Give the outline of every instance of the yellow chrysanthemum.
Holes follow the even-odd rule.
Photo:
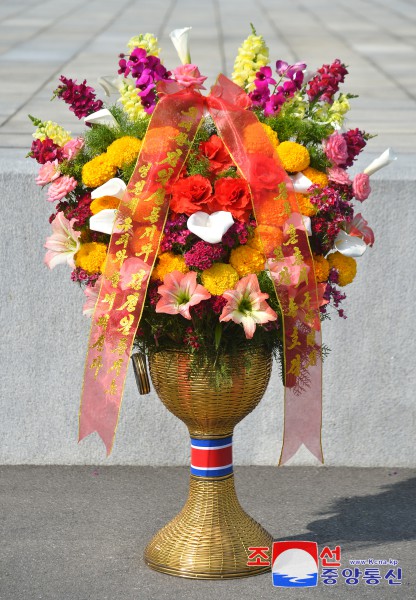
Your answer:
[[[93,200],[90,205],[90,209],[93,215],[98,213],[103,210],[108,209],[117,209],[119,205],[120,201],[118,198],[111,196],[103,196]]]
[[[158,46],[158,41],[155,35],[151,33],[147,33],[145,34],[141,34],[137,36],[132,37],[127,44],[130,51],[137,47],[142,48],[146,50],[147,54],[155,56],[159,56],[160,50]]]
[[[94,158],[83,166],[82,171],[82,181],[86,187],[97,188],[115,176],[117,169],[109,160],[105,153]]]
[[[33,134],[33,137],[42,141],[48,138],[52,140],[55,144],[61,147],[71,140],[71,133],[62,128],[61,126],[54,122],[50,121],[46,121],[39,124],[36,130]]]
[[[178,271],[182,273],[187,273],[189,270],[185,262],[185,259],[180,255],[176,255],[171,252],[165,252],[160,254],[158,258],[158,262],[156,267],[153,271],[151,277],[154,280],[160,279],[159,280],[163,281],[165,276],[173,271]]]
[[[257,274],[264,269],[265,261],[264,254],[246,245],[242,245],[232,250],[230,257],[230,264],[237,272],[240,278],[253,273]]]
[[[239,275],[231,265],[222,263],[214,263],[210,268],[202,272],[201,277],[202,283],[209,292],[214,295],[221,295],[226,291],[234,288],[239,279]]]
[[[304,171],[309,166],[310,158],[307,148],[297,142],[285,141],[280,143],[276,149],[285,170],[289,172],[295,172]]]
[[[90,274],[103,272],[103,270],[107,253],[107,247],[104,243],[90,242],[81,245],[81,246],[74,258],[76,266],[81,268]]]
[[[253,33],[244,41],[238,52],[234,65],[232,76],[232,81],[247,91],[252,91],[254,88],[254,81],[256,77],[256,72],[262,67],[267,65],[269,61],[269,50],[265,43],[263,36],[258,36]]]
[[[301,193],[296,193],[296,199],[299,209],[299,210],[302,215],[310,217],[315,215],[317,211],[316,206],[311,203],[309,196],[305,195]]]
[[[248,126],[244,129],[244,146],[248,153],[259,153],[272,154],[272,152],[268,152],[265,147],[264,140],[257,135],[258,129],[258,125],[259,124],[255,123]],[[274,149],[276,149],[279,144],[278,136],[271,127],[265,124],[260,124],[264,130]]]
[[[148,116],[144,109],[143,105],[141,104],[141,100],[138,94],[138,90],[133,83],[123,81],[119,89],[120,95],[119,101],[121,102],[124,111],[129,117],[132,121],[136,121],[142,119],[147,118]]]
[[[269,255],[275,249],[281,246],[283,239],[283,231],[281,227],[275,227],[273,226],[260,224],[255,228],[253,235],[247,243],[248,246],[262,253]]]
[[[318,170],[311,167],[306,168],[302,170],[303,174],[315,184],[322,188],[328,186],[328,178],[326,174]]]
[[[169,126],[153,128],[149,131],[147,133],[145,137],[146,142],[145,146],[146,150],[149,154],[157,153],[164,154],[169,151],[172,145],[172,140],[179,134],[179,130],[173,127]]]
[[[327,259],[322,255],[313,255],[314,265],[315,276],[318,283],[326,282],[328,278],[330,269],[329,263]]]
[[[331,254],[327,257],[330,267],[330,268],[334,268],[338,271],[339,277],[338,282],[340,286],[346,286],[354,280],[356,273],[356,262],[354,258],[345,256],[338,251]]]
[[[127,165],[136,160],[140,151],[141,141],[137,138],[130,136],[124,136],[111,143],[107,150],[107,156],[110,162],[116,167],[120,168],[124,165]]]

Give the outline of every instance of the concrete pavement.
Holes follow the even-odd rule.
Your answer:
[[[270,574],[238,580],[218,581],[199,581],[182,579],[154,572],[147,568],[142,559],[143,550],[151,536],[180,510],[187,495],[188,469],[181,467],[0,467],[1,542],[0,547],[0,600],[167,600],[178,599],[207,600],[214,597],[240,600],[289,598],[293,600],[359,598],[363,600],[413,600],[416,581],[414,558],[416,531],[415,495],[416,491],[416,471],[412,469],[387,469],[271,467],[237,467],[236,472],[237,493],[243,507],[279,540],[316,540],[319,548],[341,546],[341,564],[339,581],[334,585],[319,583],[317,588],[284,590],[273,587]],[[369,585],[361,579],[356,586],[346,586],[341,570],[349,567],[349,560],[398,560],[403,576],[401,585],[390,585],[383,578],[378,585]],[[380,575],[386,574],[388,567],[381,566]]]

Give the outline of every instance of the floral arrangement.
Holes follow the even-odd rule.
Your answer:
[[[92,316],[98,297],[110,284],[104,273],[112,233],[120,226],[118,211],[145,141],[146,151],[172,154],[171,139],[182,140],[187,154],[176,180],[163,182],[170,202],[155,260],[150,270],[140,322],[135,335],[135,344],[145,351],[174,347],[216,360],[224,352],[237,352],[243,344],[262,345],[275,352],[283,353],[282,306],[297,302],[288,290],[299,287],[303,263],[316,284],[315,308],[319,321],[336,314],[345,319],[345,289],[354,279],[357,267],[356,260],[374,241],[374,234],[359,210],[370,194],[370,175],[396,158],[390,150],[353,178],[347,173],[371,136],[357,128],[347,129],[344,122],[353,95],[339,91],[348,72],[346,66],[338,59],[311,73],[302,62],[291,65],[281,59],[271,65],[265,40],[253,30],[239,49],[231,79],[239,87],[238,106],[254,114],[264,133],[260,138],[256,127],[245,127],[241,142],[255,169],[273,153],[283,168],[294,199],[286,214],[267,201],[254,209],[251,188],[210,114],[205,114],[192,140],[187,142],[170,124],[151,130],[152,116],[169,88],[200,94],[206,79],[189,59],[188,28],[170,34],[183,64],[169,71],[160,58],[157,39],[151,34],[140,35],[128,41],[128,52],[119,55],[118,78],[104,77],[99,80],[107,95],[117,93],[117,102],[104,104],[90,86],[62,76],[53,96],[68,104],[70,110],[88,126],[82,136],[74,137],[57,124],[31,117],[36,129],[29,155],[41,165],[36,183],[47,188],[47,199],[54,207],[50,220],[53,234],[47,238],[45,261],[49,268],[66,263],[71,269],[71,279],[85,289],[84,315]],[[297,246],[287,255],[287,241],[299,230],[306,232],[310,258],[301,257]],[[129,241],[137,257],[147,258],[139,239]],[[319,328],[305,307],[303,320],[307,327]],[[297,376],[309,364],[302,354],[298,361]],[[291,343],[297,345],[297,334],[293,333]],[[303,385],[301,376],[295,385]],[[264,170],[259,179],[268,177]]]

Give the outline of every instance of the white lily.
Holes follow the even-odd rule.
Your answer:
[[[307,191],[309,187],[313,185],[313,182],[308,178],[300,172],[295,175],[290,177],[292,181],[293,187],[295,192],[303,193]]]
[[[115,197],[120,199],[122,198],[127,187],[123,180],[119,178],[112,178],[102,185],[94,190],[91,194],[91,198],[94,199],[99,198],[105,196],[110,196]]]
[[[190,27],[185,27],[185,28],[173,30],[169,35],[174,46],[183,65],[184,64],[190,64],[191,60],[189,48],[189,33],[192,28]]]
[[[363,255],[367,248],[367,244],[359,237],[350,235],[344,231],[340,230],[334,242],[335,248],[342,254],[349,257],[358,257]]]
[[[116,120],[108,109],[101,109],[84,118],[84,123],[95,124],[99,124],[111,126],[119,126]]]
[[[98,78],[98,83],[103,89],[107,97],[111,97],[111,94],[119,93],[121,83],[122,79],[119,77],[115,77],[111,75],[109,76],[102,76]]]
[[[111,235],[113,229],[117,214],[117,209],[105,209],[90,217],[89,223],[91,230]]]
[[[208,214],[202,211],[197,211],[188,218],[187,227],[190,231],[206,242],[213,244],[220,242],[223,236],[228,230],[233,225],[234,221],[231,213],[226,211],[218,211],[211,214]]]
[[[397,160],[397,156],[392,148],[388,148],[377,158],[372,161],[363,171],[366,174],[370,176],[382,168],[388,165],[393,161]]]

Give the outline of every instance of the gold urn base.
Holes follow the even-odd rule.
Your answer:
[[[191,471],[189,495],[182,511],[156,534],[145,549],[144,558],[148,566],[155,570],[180,577],[200,579],[225,579],[251,576],[270,571],[270,554],[273,540],[271,535],[243,510],[237,499],[232,470],[232,433],[235,425],[254,409],[260,401],[267,387],[271,370],[271,355],[262,347],[240,351],[238,355],[225,357],[223,366],[228,368],[230,376],[221,387],[214,385],[216,366],[209,362],[195,372],[190,370],[191,358],[188,353],[177,351],[160,351],[149,355],[150,375],[157,394],[167,408],[187,425],[191,438]],[[263,559],[253,566],[246,565],[251,554],[250,547],[262,547],[269,560]],[[208,449],[203,447],[207,441],[214,442],[210,450],[214,456],[216,447],[220,451],[214,459],[201,460],[201,455]],[[224,453],[221,457],[221,447]]]
[[[249,547],[269,547],[269,560],[273,539],[271,535],[242,509],[237,498],[234,485],[234,474],[220,478],[203,478],[191,476],[189,496],[182,511],[156,534],[145,549],[144,558],[148,566],[157,571],[186,578],[205,579],[225,579],[252,576],[270,571],[270,565],[247,566],[250,554]]]

